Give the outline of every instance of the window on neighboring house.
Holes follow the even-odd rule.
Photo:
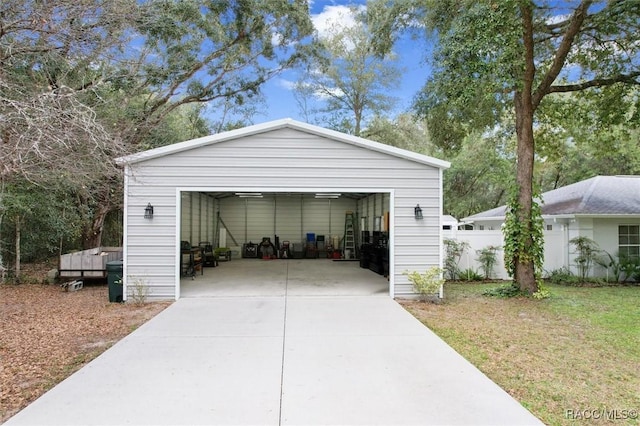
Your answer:
[[[552,231],[553,229],[553,225],[551,224],[547,224],[546,226],[546,230],[548,231]]]
[[[626,256],[636,258],[640,257],[640,225],[619,225],[619,253],[620,257]]]

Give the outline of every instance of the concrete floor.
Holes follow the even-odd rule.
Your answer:
[[[350,262],[326,262],[322,260],[279,261],[235,260],[183,282],[183,297],[12,418],[5,425],[444,425],[526,425],[541,424],[535,417],[388,296],[387,280]]]
[[[290,296],[340,296],[389,295],[389,283],[388,279],[367,269],[360,268],[358,261],[335,261],[328,259],[298,259],[276,260],[246,259],[233,259],[228,262],[220,262],[218,267],[204,267],[203,275],[197,274],[194,280],[188,277],[181,280],[181,297],[252,296],[284,296],[285,292]]]

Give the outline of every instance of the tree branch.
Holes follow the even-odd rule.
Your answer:
[[[587,15],[587,11],[593,0],[583,0],[579,6],[575,10],[570,19],[570,21],[554,57],[552,64],[533,95],[532,101],[533,109],[536,109],[545,95],[549,93],[549,89],[554,81],[562,70],[575,39]]]
[[[552,93],[573,92],[595,87],[600,87],[612,85],[618,83],[636,84],[640,85],[640,80],[637,79],[640,77],[640,71],[628,74],[620,74],[607,78],[599,78],[579,83],[563,85],[553,85],[549,88],[548,93]]]

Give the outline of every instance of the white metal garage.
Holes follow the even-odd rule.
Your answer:
[[[303,243],[307,232],[330,237],[343,235],[346,210],[357,213],[359,227],[372,231],[389,229],[389,290],[392,297],[412,295],[411,285],[402,272],[408,270],[421,270],[442,264],[441,214],[442,210],[442,170],[450,166],[448,162],[356,137],[287,119],[283,119],[151,150],[118,159],[125,172],[124,268],[125,296],[134,284],[147,286],[149,297],[156,299],[176,299],[180,297],[180,241],[213,241],[219,233],[218,215],[223,218],[225,229],[235,242],[227,240],[226,246],[260,241],[262,237],[279,235],[280,240]],[[424,219],[415,219],[414,210],[418,204],[422,210]],[[153,206],[153,218],[145,218],[145,208]]]

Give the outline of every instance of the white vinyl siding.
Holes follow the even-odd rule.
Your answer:
[[[308,231],[320,235],[343,235],[345,200],[314,200],[311,195],[303,199],[300,229],[296,218],[301,207],[293,208],[301,200],[289,199],[283,191],[310,194],[323,191],[376,193],[364,208],[353,202],[353,208],[365,212],[373,231],[373,217],[384,215],[393,199],[395,256],[391,261],[394,266],[395,296],[412,295],[411,285],[402,273],[406,270],[420,270],[440,264],[440,169],[417,161],[291,128],[280,128],[144,160],[126,167],[127,178],[126,265],[126,281],[132,276],[145,276],[155,298],[174,298],[176,282],[176,246],[182,238],[196,244],[202,240],[213,240],[216,209],[202,200],[208,197],[200,192],[262,191],[279,193],[275,199],[248,199],[248,211],[239,203],[221,199],[218,206],[222,217],[239,244],[277,233],[281,240],[299,241]],[[148,221],[143,218],[144,208],[149,202],[155,207],[154,218]],[[414,206],[420,203],[425,219],[418,222],[414,217]],[[179,221],[177,200],[180,199],[182,213],[189,212],[190,220]],[[314,217],[310,230],[304,222],[306,213]],[[273,217],[273,210],[284,212]],[[177,225],[182,235],[175,235]],[[280,228],[280,220],[287,225]],[[227,246],[232,244],[227,236]]]

